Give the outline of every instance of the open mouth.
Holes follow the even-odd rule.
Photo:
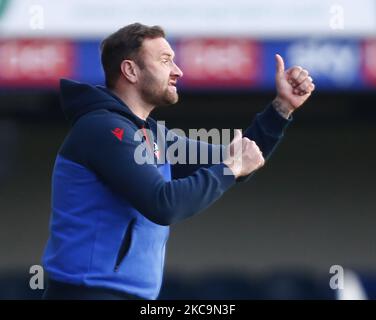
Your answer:
[[[177,90],[176,86],[176,82],[170,82],[168,85],[168,87],[175,91]]]

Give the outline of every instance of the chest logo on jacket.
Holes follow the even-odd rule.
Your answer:
[[[111,131],[118,140],[122,141],[123,137],[124,129],[116,128],[115,129]]]

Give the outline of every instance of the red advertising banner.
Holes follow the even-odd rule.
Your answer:
[[[261,52],[259,44],[250,40],[233,38],[229,39],[187,39],[179,41],[175,45],[177,57],[177,62],[184,74],[181,81],[185,88],[216,88],[220,87],[237,88],[241,87],[245,88],[253,85],[258,82],[261,66]]]
[[[0,41],[0,85],[6,87],[14,86],[21,87],[31,87],[35,85],[41,87],[55,87],[60,77],[68,77],[72,74],[73,64],[73,50],[70,42],[62,40],[53,40],[6,40]]]
[[[362,54],[362,72],[364,79],[365,83],[372,86],[376,86],[376,40],[367,40],[363,43]]]

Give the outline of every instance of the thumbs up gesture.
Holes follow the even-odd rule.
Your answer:
[[[280,55],[276,54],[276,74],[275,78],[276,84],[277,96],[273,102],[273,105],[280,114],[286,118],[288,118],[292,112],[301,106],[308,98],[314,90],[315,86],[312,79],[309,75],[308,71],[299,66],[295,66],[286,70],[285,69],[283,58]]]

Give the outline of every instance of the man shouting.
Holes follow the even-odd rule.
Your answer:
[[[52,209],[50,225],[50,234],[43,258],[44,267],[50,279],[44,297],[48,299],[157,299],[162,283],[166,243],[168,238],[170,225],[181,221],[205,209],[218,199],[239,181],[243,181],[262,166],[282,137],[285,129],[291,120],[291,114],[305,102],[315,88],[306,70],[296,66],[285,71],[282,57],[276,54],[276,98],[263,112],[259,113],[243,135],[238,131],[229,147],[206,144],[209,154],[219,148],[225,151],[219,162],[215,163],[210,155],[207,163],[183,164],[159,163],[158,159],[171,143],[185,143],[188,152],[198,152],[203,143],[175,135],[173,140],[157,146],[154,142],[159,132],[163,134],[170,132],[150,117],[151,111],[158,107],[174,104],[178,101],[177,84],[183,73],[174,61],[174,52],[166,40],[164,30],[157,26],[151,27],[136,23],[122,28],[105,39],[101,46],[101,58],[106,80],[106,87],[88,85],[66,80],[61,80],[61,98],[63,111],[71,124],[71,128],[57,155],[52,178]],[[136,161],[135,154],[140,144],[144,144],[150,161],[141,164]]]

